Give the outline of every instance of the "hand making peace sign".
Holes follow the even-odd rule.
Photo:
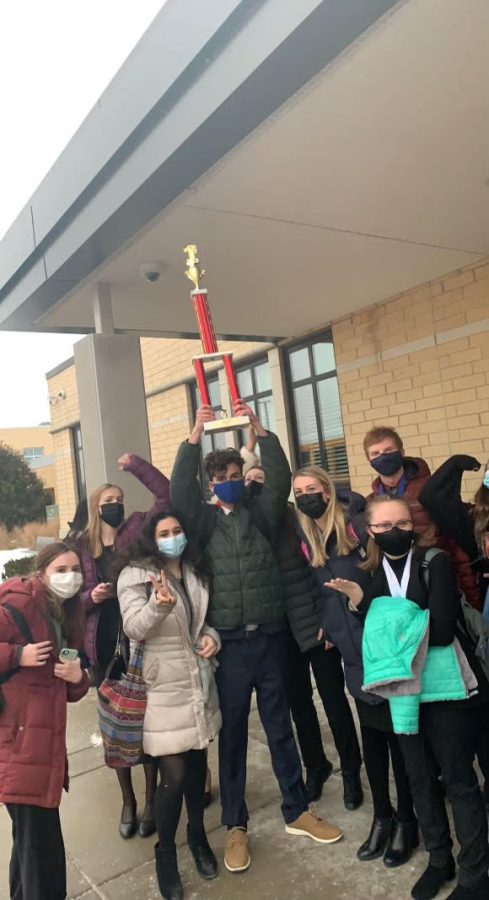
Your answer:
[[[155,576],[151,575],[150,578],[154,591],[155,599],[156,604],[160,606],[164,605],[173,606],[176,604],[176,599],[172,594],[164,571],[160,570],[160,581],[158,582]]]

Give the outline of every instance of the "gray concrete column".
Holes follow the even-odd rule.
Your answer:
[[[150,445],[142,365],[139,338],[133,335],[91,334],[75,344],[74,351],[87,486],[89,495],[98,485],[106,482],[118,484],[124,490],[127,513],[137,510],[145,510],[151,506],[151,495],[130,475],[118,470],[117,461],[124,452],[131,452],[150,460]]]

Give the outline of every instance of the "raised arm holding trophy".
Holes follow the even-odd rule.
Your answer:
[[[207,290],[200,287],[200,282],[205,274],[205,269],[201,268],[195,245],[188,245],[184,249],[187,258],[185,274],[194,285],[191,295],[202,345],[203,353],[194,357],[192,361],[194,368],[202,405],[210,407],[211,405],[204,364],[210,362],[223,361],[231,399],[234,409],[240,402],[239,392],[233,364],[232,353],[228,351],[220,352],[218,348],[207,298]],[[235,415],[205,422],[204,432],[220,432],[243,429],[249,425],[250,421],[248,415]]]

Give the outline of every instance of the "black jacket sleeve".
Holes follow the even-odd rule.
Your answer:
[[[444,553],[438,553],[430,562],[428,567],[429,579],[428,606],[430,614],[430,646],[446,646],[452,643],[456,635],[457,629],[457,621],[460,611],[461,602],[455,569],[450,557]]]
[[[464,455],[454,455],[444,462],[430,478],[419,495],[420,502],[435,522],[443,535],[452,539],[466,552],[470,559],[475,559],[478,555],[477,545],[475,540],[473,523],[470,513],[470,507],[462,500],[461,493],[462,476],[465,471],[474,471],[480,464],[476,458]]]

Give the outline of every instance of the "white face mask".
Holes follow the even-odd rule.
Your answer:
[[[64,600],[72,598],[80,589],[83,583],[83,576],[78,572],[58,572],[49,576],[49,585],[52,592],[59,598]]]

